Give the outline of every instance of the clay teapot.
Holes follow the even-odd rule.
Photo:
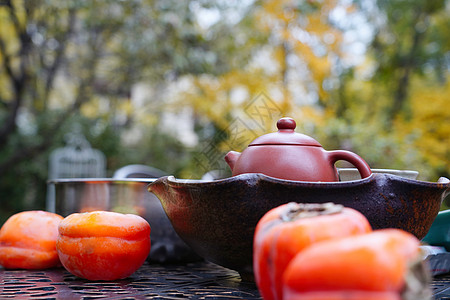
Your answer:
[[[296,122],[291,118],[281,118],[277,123],[278,132],[270,133],[257,138],[241,153],[234,151],[227,152],[225,159],[232,171],[233,176],[245,173],[261,173],[273,177],[282,179],[300,181],[329,182],[338,181],[338,174],[334,163],[339,160],[344,160],[349,162],[357,168],[362,178],[369,177],[372,173],[370,167],[361,157],[352,152],[343,150],[327,151],[314,139],[306,135],[295,132]]]

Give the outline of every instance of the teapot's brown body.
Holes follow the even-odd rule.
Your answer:
[[[288,118],[282,118],[277,122],[278,132],[267,134],[255,139],[242,153],[231,151],[226,155],[225,159],[232,170],[233,176],[245,173],[261,173],[270,176],[283,179],[301,181],[316,181],[327,182],[338,181],[338,174],[334,164],[339,160],[346,160],[353,164],[359,171],[362,178],[370,176],[371,172],[370,168],[366,162],[360,157],[354,153],[342,150],[328,151],[324,150],[320,144],[312,138],[305,135],[293,132],[296,126],[295,120]]]

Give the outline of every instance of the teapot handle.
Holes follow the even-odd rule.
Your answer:
[[[361,178],[365,178],[371,176],[372,172],[368,164],[361,157],[354,153],[349,151],[343,150],[335,150],[333,151],[327,151],[328,153],[328,158],[329,162],[333,165],[339,160],[344,160],[349,162],[355,166],[358,170],[361,176]]]

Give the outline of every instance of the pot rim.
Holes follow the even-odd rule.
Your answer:
[[[192,179],[181,179],[177,178],[172,175],[162,177],[156,180],[155,182],[165,181],[168,185],[173,186],[187,187],[189,186],[196,187],[220,185],[226,185],[236,181],[246,181],[250,184],[259,181],[268,182],[282,185],[304,187],[329,188],[347,188],[355,186],[362,186],[370,183],[374,181],[380,181],[389,180],[396,182],[407,184],[412,184],[418,186],[425,186],[446,189],[450,188],[450,180],[444,177],[439,178],[437,182],[424,181],[415,179],[410,179],[395,175],[384,173],[372,173],[369,177],[347,181],[325,182],[297,181],[281,179],[273,177],[260,173],[246,173],[222,179],[211,181]],[[151,190],[152,182],[149,186],[149,190]]]
[[[84,184],[91,183],[93,184],[98,183],[147,183],[145,184],[151,183],[157,180],[157,178],[60,178],[56,179],[51,179],[46,182],[49,184],[54,184],[77,183],[86,183]]]

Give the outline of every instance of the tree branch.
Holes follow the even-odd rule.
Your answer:
[[[95,81],[96,73],[96,67],[98,63],[100,51],[101,48],[95,47],[91,57],[88,62],[90,73],[79,83],[78,91],[73,104],[68,110],[64,111],[50,128],[41,134],[41,135],[46,137],[43,142],[33,146],[19,149],[11,156],[7,160],[0,163],[0,174],[1,174],[26,159],[40,154],[50,148],[53,143],[56,134],[62,126],[70,117],[72,115],[80,109],[81,105],[87,101],[91,92],[92,87],[91,83]]]
[[[82,104],[87,101],[88,97],[88,91],[89,87],[88,83],[94,78],[95,71],[91,71],[91,76],[87,79],[80,83],[77,96],[73,104],[70,109],[64,111],[56,121],[51,128],[41,135],[46,137],[42,142],[36,145],[30,147],[22,148],[18,150],[12,155],[7,160],[0,163],[0,174],[7,171],[8,169],[13,167],[24,160],[35,156],[40,154],[50,148],[53,143],[55,135],[60,129],[65,122],[69,119],[69,117],[79,110]]]
[[[67,46],[67,42],[74,30],[75,23],[76,17],[76,12],[74,8],[70,8],[68,12],[69,18],[68,22],[67,29],[61,39],[58,40],[59,46],[56,52],[55,58],[52,64],[48,70],[48,72],[45,84],[45,88],[43,98],[47,101],[54,82],[57,71],[63,59]]]
[[[425,31],[419,31],[414,25],[413,29],[412,44],[410,50],[406,56],[404,60],[402,74],[399,78],[397,88],[394,95],[394,100],[389,112],[389,122],[391,123],[402,109],[407,98],[409,89],[411,72],[417,67],[417,54],[424,36],[425,36]],[[419,8],[416,13],[417,14],[415,20],[423,20],[426,16],[424,12]]]
[[[7,74],[10,78],[14,92],[13,98],[9,108],[9,113],[0,129],[0,145],[4,145],[8,142],[9,136],[16,130],[16,120],[19,109],[22,103],[22,98],[24,83],[26,79],[25,71],[24,58],[27,51],[24,49],[26,46],[26,39],[23,37],[25,33],[21,32],[20,25],[14,7],[10,1],[6,1],[6,7],[8,7],[9,15],[11,21],[14,26],[16,31],[20,38],[20,68],[18,74],[14,74],[12,66],[11,57],[7,52],[6,46],[4,41],[0,39],[0,51],[4,54],[3,58],[3,62]]]

